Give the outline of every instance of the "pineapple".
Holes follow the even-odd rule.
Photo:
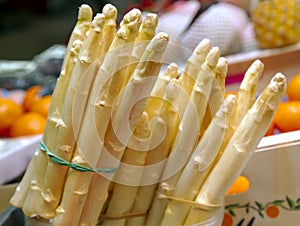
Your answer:
[[[296,43],[300,40],[300,0],[259,0],[252,12],[252,17],[256,38],[261,48],[265,49],[269,48],[273,48],[280,47]]]

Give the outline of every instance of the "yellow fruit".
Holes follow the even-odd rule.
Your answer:
[[[285,46],[291,44],[297,43],[300,39],[300,3],[297,3],[297,0],[259,0],[257,4],[254,8],[252,12],[252,17],[256,38],[261,48],[273,48]]]

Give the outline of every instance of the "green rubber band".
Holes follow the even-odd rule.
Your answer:
[[[105,168],[99,169],[91,168],[68,162],[60,157],[51,152],[47,147],[43,141],[41,141],[40,144],[40,150],[44,151],[50,158],[52,161],[58,164],[69,167],[76,170],[86,172],[98,172],[113,173],[117,171],[118,167],[112,168]]]

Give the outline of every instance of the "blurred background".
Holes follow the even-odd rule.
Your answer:
[[[0,0],[0,59],[15,60],[31,60],[34,56],[55,44],[66,44],[77,18],[78,8],[83,3],[89,4],[95,12],[99,12],[108,1],[100,0],[28,0],[24,1],[16,0]],[[110,2],[118,6],[120,12],[134,1],[109,1]]]

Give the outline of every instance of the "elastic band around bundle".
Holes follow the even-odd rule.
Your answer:
[[[100,215],[100,218],[107,219],[116,220],[120,219],[124,219],[136,217],[144,216],[148,213],[146,212],[134,212],[132,213],[125,213],[117,215],[110,215],[106,214]]]
[[[167,199],[171,201],[179,202],[179,203],[193,206],[193,207],[208,211],[214,209],[223,207],[223,205],[221,204],[206,204],[193,201],[189,200],[187,200],[171,196],[168,196],[163,194],[159,192],[157,192],[157,197],[161,199]]]
[[[79,171],[88,172],[98,172],[113,173],[117,171],[118,167],[112,168],[105,168],[99,169],[91,168],[68,162],[60,157],[51,152],[47,147],[43,141],[41,141],[40,144],[40,150],[45,152],[50,158],[53,162],[58,164],[60,165],[67,166],[71,168]]]

